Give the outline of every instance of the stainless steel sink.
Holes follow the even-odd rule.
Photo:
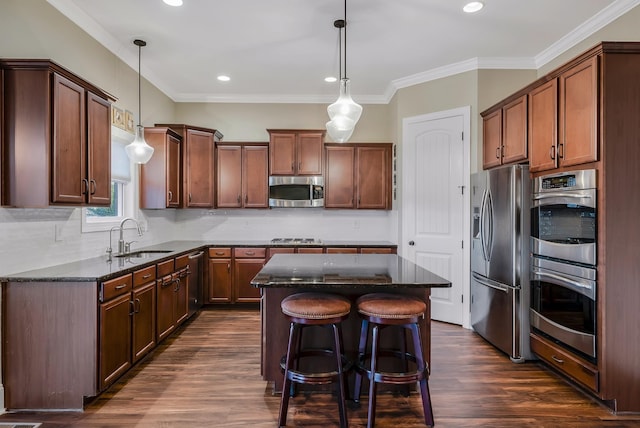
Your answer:
[[[113,257],[120,258],[148,258],[156,256],[159,254],[168,253],[173,252],[173,250],[142,250],[138,251],[134,251],[129,253],[119,254]]]

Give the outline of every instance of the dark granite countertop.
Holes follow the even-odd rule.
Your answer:
[[[93,282],[106,280],[135,271],[147,265],[184,254],[201,250],[210,247],[255,247],[310,246],[308,245],[279,245],[273,244],[268,240],[221,240],[219,241],[170,241],[146,247],[134,248],[131,252],[144,251],[166,251],[159,253],[148,253],[141,257],[118,257],[106,255],[27,271],[0,277],[0,282],[19,282],[42,281],[61,282],[65,281],[80,282]],[[392,243],[381,241],[324,241],[311,246],[354,247],[377,247],[396,246]]]
[[[251,282],[254,287],[265,288],[318,288],[372,286],[430,288],[438,287],[443,288],[452,286],[450,282],[400,256],[383,254],[278,254],[273,257],[262,269]]]

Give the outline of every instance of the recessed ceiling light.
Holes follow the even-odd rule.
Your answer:
[[[468,3],[463,7],[463,11],[467,13],[473,13],[477,12],[482,9],[484,6],[483,2],[477,1],[473,1]]]
[[[217,78],[220,82],[221,81],[225,82],[230,81],[230,77],[225,75],[221,75],[217,76]]]
[[[332,76],[330,76],[323,79],[328,83],[332,83],[337,81],[337,78]]]
[[[182,6],[183,2],[182,0],[163,0],[165,4],[172,6]]]

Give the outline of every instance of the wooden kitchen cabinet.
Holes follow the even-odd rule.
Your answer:
[[[181,178],[181,154],[182,137],[170,128],[164,127],[149,127],[144,130],[145,139],[150,146],[154,148],[154,153],[150,160],[140,168],[140,208],[146,209],[178,208],[182,205]]]
[[[572,66],[555,78],[536,87],[529,92],[530,109],[529,116],[530,172],[544,171],[598,161],[599,145],[598,126],[599,122],[598,113],[599,56],[592,56]]]
[[[181,207],[190,208],[213,208],[215,204],[214,196],[215,158],[215,144],[223,138],[222,134],[217,130],[182,124],[156,124],[155,127],[169,127],[182,137],[182,178],[183,202]]]
[[[0,64],[4,69],[4,123],[3,178],[5,185],[2,204],[15,207],[44,207],[52,204],[83,206],[109,206],[111,202],[111,171],[110,164],[111,142],[111,105],[112,96],[49,60],[2,60]]]
[[[353,143],[348,145],[342,144],[326,144],[325,193],[325,208],[386,209],[391,209],[391,155],[392,145],[387,143],[377,143],[371,144]]]
[[[527,96],[523,95],[488,114],[483,116],[483,169],[527,160],[528,153],[527,136]]]
[[[234,248],[234,270],[233,274],[234,294],[234,301],[239,303],[250,302],[259,302],[261,296],[259,288],[251,286],[250,282],[262,268],[265,264],[266,248],[260,248],[248,247],[246,248]]]
[[[157,266],[153,265],[133,272],[132,309],[132,363],[136,362],[154,348],[156,343],[156,267]]]
[[[323,145],[326,130],[290,130],[268,129],[270,137],[269,148],[269,175],[283,175],[287,176],[296,175],[322,175],[323,171]]]
[[[246,144],[218,145],[216,168],[217,178],[216,207],[221,208],[268,208],[268,145]]]
[[[102,283],[101,288],[101,300],[99,312],[99,385],[100,391],[104,390],[131,367],[131,341],[132,333],[131,307],[132,275],[128,274]]]
[[[188,268],[176,269],[174,258],[157,264],[157,314],[156,321],[157,341],[158,343],[166,337],[178,327],[188,316]]]
[[[232,289],[233,285],[232,278],[232,253],[231,248],[209,248],[209,265],[208,278],[209,280],[207,301],[210,303],[232,303]]]

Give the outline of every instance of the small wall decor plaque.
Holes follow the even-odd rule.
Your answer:
[[[125,110],[124,119],[124,123],[125,127],[124,128],[127,132],[131,133],[135,133],[134,130],[134,116],[132,112],[127,110]]]
[[[111,106],[111,121],[112,125],[122,129],[125,129],[125,118],[124,111],[121,109],[117,107],[113,106]]]

